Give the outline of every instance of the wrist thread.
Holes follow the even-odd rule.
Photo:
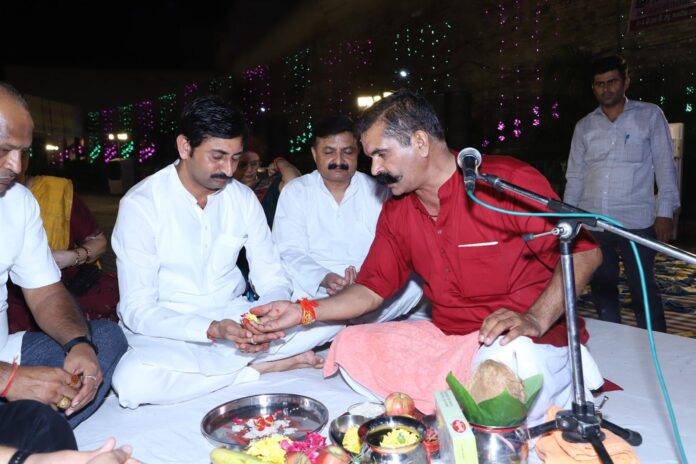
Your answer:
[[[302,312],[301,317],[301,321],[300,321],[302,325],[309,325],[317,320],[315,309],[318,305],[318,302],[310,300],[306,297],[303,298],[296,301],[300,305]]]

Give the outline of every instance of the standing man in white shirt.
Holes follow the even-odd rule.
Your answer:
[[[564,201],[590,211],[608,216],[617,220],[634,233],[665,242],[669,241],[673,231],[673,215],[680,205],[673,145],[667,121],[661,109],[653,104],[626,99],[625,93],[630,83],[626,62],[621,56],[610,56],[597,59],[593,65],[593,92],[600,106],[578,122],[572,140],[566,175],[567,180]],[[638,327],[646,328],[646,322],[643,298],[637,266],[629,241],[609,232],[594,232],[601,246],[603,261],[591,280],[592,296],[600,319],[613,322],[621,322],[618,293],[619,257],[623,261]],[[653,330],[666,332],[666,325],[661,298],[654,277],[655,250],[637,245],[645,275]],[[653,192],[657,183],[658,193]]]
[[[0,81],[0,398],[0,409],[4,418],[0,427],[0,437],[3,444],[22,447],[26,452],[76,448],[72,433],[58,432],[68,424],[73,428],[97,410],[110,388],[110,379],[114,368],[126,348],[125,337],[116,324],[106,321],[86,322],[82,312],[60,281],[60,272],[51,253],[41,219],[38,204],[29,190],[15,181],[21,171],[22,157],[28,156],[32,141],[33,123],[26,101],[13,87]],[[33,316],[43,332],[8,332],[6,283],[9,277],[21,288]],[[52,414],[52,410],[65,410],[65,415]]]
[[[239,323],[251,304],[244,297],[245,281],[235,263],[240,249],[245,246],[250,268],[249,279],[263,302],[286,299],[290,296],[291,285],[284,272],[261,206],[253,191],[232,177],[244,148],[247,131],[242,115],[218,97],[209,96],[196,99],[184,109],[176,142],[180,160],[135,185],[122,199],[112,238],[113,248],[116,254],[121,299],[118,309],[130,346],[114,375],[114,386],[122,406],[133,408],[146,403],[169,404],[187,400],[235,383],[259,379],[260,373],[306,367],[322,367],[323,359],[310,351],[316,344],[312,337],[286,337],[255,335]]]
[[[293,283],[293,300],[304,297],[315,299],[332,295],[353,283],[374,239],[377,221],[384,203],[390,196],[389,189],[362,172],[356,172],[359,150],[353,120],[341,115],[326,118],[315,125],[311,152],[317,168],[314,172],[293,180],[286,185],[279,198],[273,230],[273,238],[278,247],[285,268]],[[357,321],[370,322],[390,320],[407,313],[417,305],[422,295],[422,289],[411,277],[396,295],[384,301],[379,310]],[[336,334],[343,326],[336,324]]]

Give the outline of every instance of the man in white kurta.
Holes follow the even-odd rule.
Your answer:
[[[390,196],[390,190],[365,174],[357,171],[357,159],[359,151],[352,121],[343,115],[324,119],[315,125],[315,140],[312,147],[312,153],[317,167],[315,171],[289,182],[280,194],[273,230],[273,238],[279,250],[284,267],[293,282],[293,300],[304,297],[322,298],[335,293],[353,282],[369,250],[375,235],[377,221],[383,204]],[[409,279],[401,291],[383,303],[380,309],[355,322],[363,323],[390,320],[406,314],[416,306],[422,296],[422,289],[413,279]],[[337,324],[333,326],[338,333],[342,326]]]
[[[71,427],[75,427],[99,407],[110,388],[110,378],[116,364],[127,347],[121,330],[112,322],[102,321],[86,322],[83,314],[60,280],[60,272],[48,246],[38,204],[30,191],[15,181],[21,170],[22,160],[30,151],[34,126],[26,100],[12,87],[0,81],[0,397],[0,411],[10,403],[17,401],[32,403],[34,411],[51,411],[48,407],[36,408],[36,403],[63,410]],[[53,442],[56,435],[35,432],[35,421],[25,414],[26,421],[20,418],[10,421],[12,430],[0,430],[6,445],[28,447],[30,451],[62,449],[75,446],[72,437],[60,443]],[[33,317],[43,332],[20,332],[9,334],[8,321],[7,286],[8,277],[20,287]],[[23,442],[30,436],[43,438],[35,443]],[[25,432],[21,442],[13,441]]]
[[[114,386],[122,406],[133,408],[146,403],[166,404],[186,400],[237,382],[256,380],[261,372],[299,367],[319,367],[322,359],[307,351],[324,340],[321,327],[310,336],[294,338],[291,334],[270,344],[264,336],[255,336],[238,323],[251,304],[243,297],[245,282],[235,263],[240,249],[245,246],[250,267],[250,280],[263,301],[289,298],[291,285],[284,272],[261,206],[252,190],[231,178],[243,149],[245,130],[241,115],[216,98],[203,97],[194,101],[182,116],[182,133],[176,140],[181,159],[137,184],[122,198],[112,240],[116,255],[121,299],[118,309],[130,346],[114,376]]]

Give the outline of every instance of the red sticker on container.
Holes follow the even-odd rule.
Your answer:
[[[452,427],[454,431],[461,433],[465,432],[467,427],[466,426],[465,422],[464,422],[460,420],[456,420],[452,422]]]

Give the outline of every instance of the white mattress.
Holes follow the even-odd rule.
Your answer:
[[[320,370],[304,369],[289,372],[265,374],[258,382],[223,389],[198,399],[172,406],[146,406],[131,410],[121,408],[113,395],[107,398],[104,405],[91,417],[75,429],[79,449],[94,449],[112,435],[119,444],[131,444],[134,448],[136,457],[146,463],[209,463],[208,456],[213,447],[200,433],[200,423],[203,416],[216,405],[244,396],[262,393],[295,393],[313,397],[325,404],[329,410],[331,419],[345,412],[348,406],[365,399],[350,389],[340,377],[323,379]],[[678,463],[679,459],[667,412],[651,360],[646,331],[626,326],[593,320],[586,320],[591,336],[589,346],[604,376],[623,387],[624,391],[608,392],[609,400],[603,409],[606,418],[618,425],[630,428],[643,434],[643,444],[635,449],[643,463]],[[672,335],[655,334],[658,354],[675,411],[688,458],[696,460],[696,340]]]

